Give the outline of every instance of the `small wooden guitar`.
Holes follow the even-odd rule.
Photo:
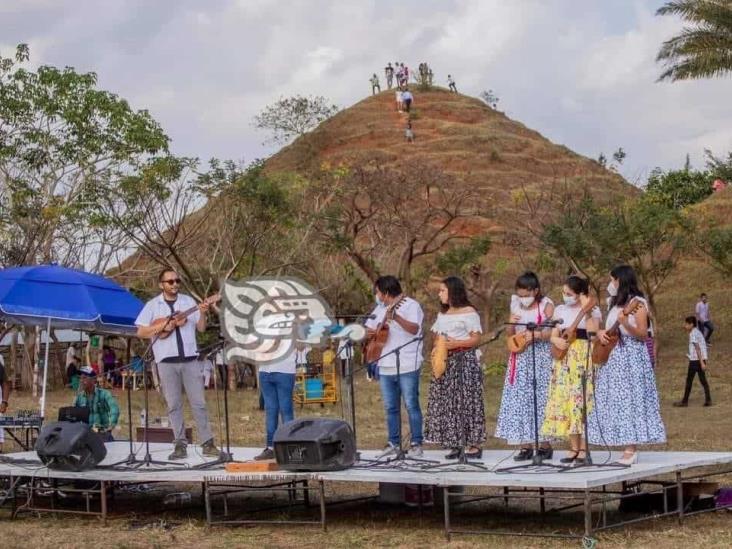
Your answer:
[[[576,339],[577,328],[583,317],[589,313],[597,304],[596,298],[592,296],[589,296],[587,303],[582,306],[576,317],[571,325],[565,329],[562,329],[560,335],[568,344],[565,349],[560,349],[553,344],[551,348],[551,352],[554,359],[558,360],[562,360],[565,358],[570,346]]]
[[[604,365],[608,360],[611,353],[617,344],[620,338],[620,323],[617,319],[610,328],[605,332],[610,342],[603,344],[598,337],[593,345],[592,352],[592,364],[599,366]],[[643,302],[637,298],[633,298],[623,309],[623,315],[628,316],[634,314],[643,306]]]
[[[158,339],[164,339],[168,337],[174,332],[176,328],[183,326],[186,323],[188,315],[189,316],[199,309],[199,304],[183,311],[177,311],[173,316],[160,317],[154,320],[150,325],[156,327],[165,326],[164,329],[159,332],[157,336]],[[201,302],[210,305],[221,300],[220,294],[216,293]]]
[[[389,306],[385,314],[383,319],[374,330],[374,334],[370,336],[365,345],[364,351],[367,363],[376,363],[383,353],[383,349],[387,342],[389,335],[389,322],[393,320],[399,307],[404,303],[406,296],[402,297]]]
[[[446,369],[448,352],[447,345],[447,337],[441,333],[435,336],[431,353],[431,363],[433,374],[436,379],[441,377],[444,373]],[[474,349],[484,346],[496,340],[504,330],[504,327],[500,327],[489,336],[481,341]]]

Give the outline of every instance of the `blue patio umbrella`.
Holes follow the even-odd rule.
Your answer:
[[[9,268],[0,271],[0,319],[16,324],[45,326],[47,332],[40,414],[44,414],[49,349],[50,331],[52,325],[58,328],[72,328],[118,335],[133,335],[136,330],[134,322],[143,305],[142,301],[111,279],[82,271],[53,265],[40,265]]]

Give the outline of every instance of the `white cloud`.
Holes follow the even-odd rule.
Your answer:
[[[721,152],[732,149],[732,112],[729,108],[730,79],[674,84],[654,82],[661,70],[654,60],[659,44],[680,28],[680,21],[653,15],[661,0],[574,1],[504,0],[308,0],[214,0],[204,3],[192,0],[119,0],[113,3],[90,0],[0,0],[1,54],[8,55],[17,42],[29,42],[33,61],[97,72],[101,86],[121,94],[139,108],[148,108],[173,138],[173,149],[180,154],[254,159],[271,151],[261,146],[264,136],[251,127],[251,119],[260,109],[282,95],[317,94],[345,107],[371,93],[367,78],[375,71],[381,76],[385,62],[403,61],[412,67],[425,60],[434,68],[438,83],[444,84],[448,72],[455,76],[460,91],[475,95],[490,87],[500,96],[500,109],[551,139],[591,157],[623,146],[629,154],[623,171],[631,180],[656,166],[675,167],[682,164],[687,151],[699,165],[705,146]]]

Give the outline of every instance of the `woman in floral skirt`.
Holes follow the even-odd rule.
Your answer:
[[[619,324],[620,340],[611,352],[607,363],[598,370],[595,385],[595,406],[589,417],[589,437],[592,444],[624,447],[624,454],[617,462],[629,466],[637,462],[637,445],[661,443],[666,441],[665,429],[660,413],[659,401],[653,369],[645,342],[648,332],[648,304],[639,288],[635,272],[629,265],[623,265],[613,268],[607,290],[611,299],[605,327],[609,329],[617,320]],[[624,314],[624,309],[634,298],[642,304],[633,314]],[[607,343],[606,329],[597,333],[600,340]]]
[[[495,436],[504,439],[510,444],[521,445],[521,451],[514,457],[514,461],[523,461],[532,459],[536,430],[542,427],[553,363],[550,343],[551,329],[547,328],[529,332],[526,327],[509,325],[507,330],[510,335],[525,334],[529,343],[523,351],[518,353],[510,353],[496,429]],[[551,319],[554,313],[554,304],[551,299],[542,295],[539,279],[533,272],[526,272],[517,278],[515,285],[516,294],[512,296],[510,310],[510,322],[524,324],[532,322],[538,324]],[[538,451],[539,457],[551,460],[553,453],[549,439],[539,435],[540,445]],[[536,379],[536,411],[539,418],[535,424],[534,395],[533,384],[535,371]]]
[[[586,376],[585,390],[583,397],[582,375],[591,364],[590,357],[589,332],[597,332],[602,313],[597,306],[584,313],[589,307],[589,288],[587,280],[576,276],[569,276],[563,287],[563,303],[556,307],[553,318],[563,322],[552,329],[551,343],[561,350],[568,349],[563,360],[554,360],[548,400],[541,432],[544,437],[559,439],[569,439],[571,451],[561,462],[574,465],[584,463],[586,458],[586,442],[584,430],[583,411],[586,403],[588,413],[592,406],[593,389],[591,376]],[[580,314],[584,315],[577,326],[576,338],[570,345],[561,335],[562,329],[568,329]]]

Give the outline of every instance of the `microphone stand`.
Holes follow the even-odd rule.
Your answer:
[[[561,470],[565,469],[564,466],[548,463],[544,463],[544,458],[538,453],[540,445],[539,440],[538,411],[537,384],[536,366],[535,337],[537,329],[542,329],[555,326],[553,322],[538,324],[534,322],[522,323],[509,322],[504,324],[510,326],[524,326],[532,335],[531,351],[532,367],[533,416],[534,428],[534,444],[532,461],[529,463],[498,469],[495,471],[499,473],[519,471],[529,468],[541,466]]]
[[[439,469],[456,466],[469,466],[486,472],[489,468],[478,462],[469,460],[465,451],[465,447],[467,444],[467,436],[465,428],[465,404],[463,399],[461,399],[460,413],[461,433],[461,444],[458,456],[457,463],[447,462],[427,467],[427,469]],[[497,339],[504,330],[503,326],[495,332],[490,339],[475,346],[470,350],[475,350],[489,344]],[[465,384],[464,375],[464,369],[460,368],[460,378],[461,384]],[[470,351],[459,351],[459,353],[464,353]]]
[[[234,461],[230,446],[230,429],[228,405],[228,369],[225,363],[221,371],[221,375],[223,387],[225,438],[226,448],[221,450],[218,458],[214,460],[193,466],[192,469],[206,469]],[[221,339],[220,341],[205,349],[199,353],[199,357],[203,357],[207,360],[213,360],[213,358],[225,345],[225,340]]]
[[[153,460],[150,452],[149,433],[149,395],[147,375],[148,365],[152,366],[153,359],[151,357],[153,346],[160,338],[162,331],[156,334],[151,340],[142,357],[143,363],[143,381],[144,399],[145,419],[143,429],[145,445],[145,455],[142,461],[138,461],[130,466],[134,468],[139,468],[145,466],[155,465],[187,467],[186,463],[172,461],[158,460]],[[174,319],[176,313],[174,312],[169,315],[164,327],[168,325],[168,323]]]
[[[114,467],[122,465],[130,466],[138,462],[133,444],[132,427],[131,391],[130,379],[126,379],[126,388],[128,422],[129,452],[129,454],[127,458],[118,462],[113,463],[108,467]],[[121,370],[130,370],[132,365],[129,364]]]
[[[373,363],[377,363],[382,359],[391,355],[395,355],[396,363],[396,371],[397,385],[399,389],[398,410],[399,442],[398,454],[393,458],[382,461],[377,459],[374,466],[390,464],[397,462],[433,463],[435,464],[439,463],[438,461],[420,458],[409,457],[403,449],[402,424],[402,393],[400,381],[400,353],[402,349],[412,344],[424,340],[422,335],[413,338],[407,342],[378,357]]]
[[[591,363],[590,359],[592,346],[591,345],[591,337],[596,335],[596,332],[587,331],[588,345],[585,360],[585,368],[581,375],[582,395],[582,401],[583,405],[582,412],[582,417],[585,440],[585,462],[582,464],[569,466],[567,469],[576,469],[594,466],[591,455],[589,443],[589,431],[587,407],[587,377]],[[603,470],[625,469],[631,466],[618,463],[608,463],[597,466],[603,468]],[[594,367],[593,369],[593,380],[594,378]]]

